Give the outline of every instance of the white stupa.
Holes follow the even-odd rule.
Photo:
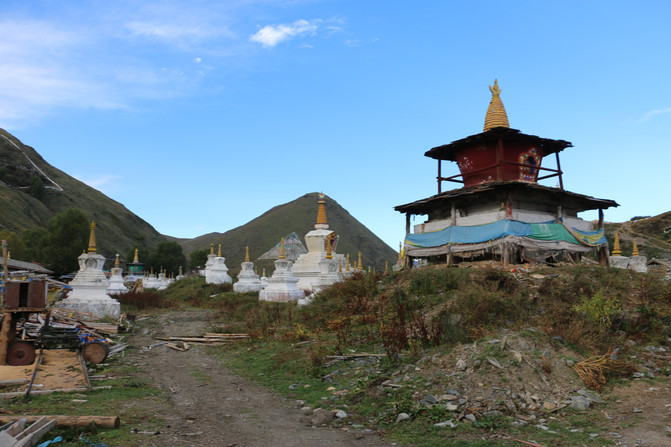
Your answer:
[[[206,264],[206,284],[217,284],[232,283],[232,278],[228,274],[228,269],[225,263],[225,258],[221,256],[221,244],[219,244],[218,253],[216,257],[211,257],[212,253],[208,256],[208,261]]]
[[[175,280],[179,281],[180,280],[185,278],[185,275],[183,273],[183,269],[181,265],[179,268],[179,272],[177,276],[176,278],[175,276]]]
[[[259,300],[265,301],[282,302],[286,302],[297,301],[305,297],[305,292],[297,286],[299,280],[294,275],[292,271],[292,265],[291,261],[285,258],[284,249],[284,238],[281,242],[280,258],[275,261],[275,270],[271,278],[267,279],[268,286],[259,292]]]
[[[72,289],[69,293],[67,298],[57,303],[56,306],[67,310],[78,311],[97,315],[99,317],[111,317],[117,319],[120,315],[120,303],[108,295],[107,291],[109,283],[103,271],[105,257],[96,253],[95,230],[95,223],[92,221],[88,251],[78,257],[80,269],[70,283]]]
[[[306,234],[305,241],[308,252],[299,256],[293,266],[293,272],[299,279],[298,286],[308,292],[315,292],[328,285],[343,279],[342,270],[345,265],[345,256],[334,253],[338,240],[338,235],[333,231],[329,229],[326,216],[324,195],[320,193],[318,204],[318,213],[315,229]]]
[[[109,279],[109,284],[107,289],[107,293],[110,294],[124,293],[128,291],[128,289],[123,282],[125,281],[122,275],[122,270],[119,266],[119,255],[117,252],[114,266],[111,270],[111,275]]]
[[[247,245],[246,250],[246,254],[245,261],[241,263],[241,271],[238,276],[238,281],[233,286],[233,291],[240,293],[257,292],[261,291],[264,287],[260,280],[259,275],[254,272],[254,264],[250,261],[249,254],[249,250]]]

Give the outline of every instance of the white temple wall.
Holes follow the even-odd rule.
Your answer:
[[[456,225],[461,226],[470,226],[487,224],[506,218],[505,209],[501,209],[500,205],[490,204],[483,204],[461,209],[457,208]],[[523,202],[515,202],[512,212],[512,219],[524,222],[533,223],[547,222],[556,219],[558,210],[548,211],[548,207],[545,205]],[[446,219],[428,220],[423,223],[414,225],[414,233],[418,234],[430,232],[439,231],[447,227],[451,226],[452,218],[444,218]],[[589,231],[594,230],[594,226],[591,221],[586,221],[575,216],[576,212],[572,210],[568,210],[563,212],[565,224],[580,230]]]

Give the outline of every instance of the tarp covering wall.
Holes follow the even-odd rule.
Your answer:
[[[607,242],[603,230],[595,231],[583,231],[567,226],[562,223],[529,223],[505,219],[488,224],[472,226],[451,226],[439,231],[433,232],[407,235],[405,240],[408,245],[420,248],[427,248],[460,244],[479,244],[511,236],[520,237],[541,241],[560,241],[572,244],[596,247]]]

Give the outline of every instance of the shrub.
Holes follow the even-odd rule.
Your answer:
[[[574,310],[585,315],[591,322],[598,324],[600,323],[610,325],[611,322],[615,315],[621,313],[622,309],[618,300],[613,298],[605,297],[602,291],[599,291],[589,299],[585,297],[582,298],[582,302],[574,307]]]

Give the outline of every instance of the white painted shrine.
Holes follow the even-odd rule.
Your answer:
[[[220,243],[217,256],[213,256],[212,249],[210,255],[208,255],[208,260],[206,264],[205,275],[207,284],[222,284],[226,283],[231,284],[233,279],[228,275],[228,269],[225,263],[225,258],[221,254],[221,245]]]
[[[296,301],[305,297],[305,292],[297,286],[299,279],[292,273],[292,262],[285,258],[284,249],[284,240],[282,238],[280,256],[275,262],[275,270],[271,278],[267,278],[268,286],[259,292],[259,301],[287,302]]]
[[[241,263],[241,271],[238,275],[238,281],[233,286],[233,291],[240,293],[257,292],[261,291],[264,287],[260,280],[259,275],[254,272],[254,264],[250,261],[249,254],[249,247],[246,247],[246,254],[245,261]]]
[[[119,265],[119,255],[117,252],[114,266],[111,270],[111,275],[109,279],[109,284],[107,289],[107,293],[110,294],[124,293],[128,291],[128,290],[124,283],[124,279],[122,275],[122,270]]]
[[[80,269],[70,283],[72,290],[68,294],[67,298],[59,302],[55,306],[63,309],[93,314],[102,317],[118,318],[120,314],[120,303],[107,294],[109,282],[103,270],[105,260],[104,256],[96,253],[95,232],[95,223],[92,221],[88,251],[78,257]]]

